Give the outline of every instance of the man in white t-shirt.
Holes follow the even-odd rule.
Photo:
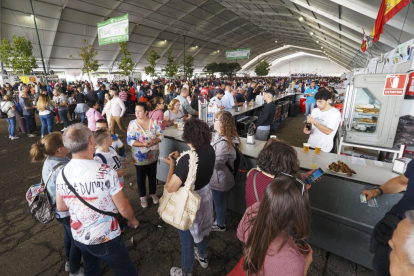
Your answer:
[[[211,103],[216,104],[217,104],[217,106],[220,110],[225,109],[225,108],[222,103],[222,99],[224,96],[224,91],[220,89],[215,89],[215,95],[210,101]]]
[[[131,227],[137,228],[140,222],[135,218],[133,210],[123,191],[123,186],[118,177],[117,172],[107,165],[95,161],[93,155],[95,151],[95,140],[91,132],[85,125],[78,123],[68,127],[63,136],[63,144],[72,154],[72,159],[59,173],[56,180],[56,202],[57,210],[61,212],[68,210],[70,214],[71,230],[76,246],[81,250],[84,260],[84,275],[94,275],[101,272],[100,264],[103,260],[118,275],[138,275],[136,268],[131,260],[127,249],[123,240],[120,236],[121,230],[117,219],[108,214],[102,214],[101,212],[119,213],[126,219]],[[99,211],[99,212],[85,205],[87,203]]]
[[[327,152],[331,152],[333,148],[334,141],[334,137],[338,129],[341,119],[341,115],[339,111],[335,108],[330,105],[332,96],[330,92],[326,89],[322,89],[316,93],[315,98],[317,106],[311,113],[307,118],[307,123],[313,124],[310,132],[305,126],[304,130],[303,130],[305,134],[310,134],[308,142],[311,148],[313,148],[317,146],[321,148],[322,151]]]

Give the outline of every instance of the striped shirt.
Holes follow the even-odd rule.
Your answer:
[[[119,94],[119,98],[123,101],[126,102],[128,97],[127,93],[125,91],[121,91]]]

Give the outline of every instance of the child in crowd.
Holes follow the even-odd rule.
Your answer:
[[[99,130],[95,131],[94,136],[97,147],[95,151],[94,158],[95,161],[106,164],[113,169],[116,170],[120,181],[123,185],[124,181],[123,173],[124,175],[124,169],[122,169],[122,157],[119,156],[115,150],[111,147],[112,141],[111,135],[108,131],[104,129]]]
[[[111,134],[112,142],[112,143],[111,147],[116,150],[119,156],[121,156],[125,161],[126,159],[126,157],[124,145],[122,141],[120,139],[117,134]],[[95,127],[96,131],[103,129],[109,132],[109,128],[108,123],[105,119],[100,119],[96,121]]]
[[[104,119],[101,114],[98,110],[100,106],[99,107],[99,103],[93,100],[88,102],[89,109],[86,113],[86,115],[88,123],[88,127],[93,133],[95,130],[95,125],[96,121],[100,119]]]

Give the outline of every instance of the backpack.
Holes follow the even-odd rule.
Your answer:
[[[5,104],[3,104],[0,109],[0,118],[8,118],[7,112],[8,113],[10,111],[11,107],[12,106],[10,106],[5,113],[3,110],[3,106],[4,108]]]
[[[232,168],[228,162],[228,160],[225,164],[230,171],[233,175],[236,181],[245,181],[246,177],[249,167],[245,158],[243,154],[238,148],[233,145],[233,146],[236,151],[236,158],[234,162],[234,168]]]
[[[59,167],[64,166],[62,163],[57,163],[59,164],[55,165],[48,175],[46,182],[45,183],[42,176],[41,180],[41,184],[36,184],[31,186],[26,193],[26,199],[28,202],[30,212],[32,217],[43,224],[49,223],[51,221],[55,218],[55,211],[54,206],[50,202],[50,197],[47,191],[47,185],[52,175]]]
[[[104,164],[107,164],[107,159],[100,153],[94,153],[94,157],[96,156],[100,158]],[[114,149],[115,150],[111,145],[110,148]]]
[[[16,107],[16,111],[20,117],[23,117],[23,110],[21,106],[20,105],[19,101],[17,101],[16,103],[15,101]]]
[[[104,164],[107,164],[107,161],[105,157],[100,153],[96,153],[95,152],[94,157],[96,156],[100,158]]]

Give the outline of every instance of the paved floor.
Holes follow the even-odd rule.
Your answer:
[[[2,169],[0,184],[1,191],[0,196],[0,275],[14,276],[27,275],[68,275],[64,270],[65,257],[62,244],[63,234],[62,227],[55,221],[43,226],[31,218],[24,196],[29,186],[40,181],[42,163],[30,163],[29,152],[31,144],[37,142],[39,138],[23,138],[13,141],[7,139],[7,124],[5,120],[0,120],[0,161]],[[139,206],[135,176],[135,169],[130,163],[126,173],[125,192],[130,201],[141,224],[138,229],[128,229],[123,237],[127,245],[132,259],[138,268],[141,275],[167,275],[171,266],[180,266],[180,254],[181,248],[176,230],[162,222],[159,218],[156,206],[151,205],[148,209],[144,210]],[[204,270],[196,262],[194,275],[225,275],[234,267],[241,255],[242,245],[236,236],[236,229],[241,216],[237,214],[229,212],[228,217],[228,231],[223,233],[211,233],[209,244],[210,267]],[[313,247],[314,251],[313,262],[308,275],[333,276],[371,275],[371,271],[319,248]],[[303,129],[297,118],[287,119],[276,133],[281,138],[287,140],[294,128]],[[103,267],[103,275],[114,275],[108,268]],[[162,182],[158,187],[158,194],[162,194]],[[127,117],[124,122],[126,123],[133,117]],[[284,128],[292,128],[289,132]],[[121,140],[125,140],[125,136],[121,136]],[[296,128],[290,124],[297,124]],[[56,129],[62,128],[59,124]],[[298,137],[296,143],[300,142]]]

